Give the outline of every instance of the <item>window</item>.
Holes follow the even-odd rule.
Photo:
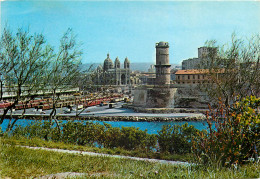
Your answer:
[[[198,79],[200,79],[200,75],[198,75]]]
[[[193,75],[193,79],[195,79],[195,75]]]
[[[188,79],[190,79],[190,75],[188,75]]]

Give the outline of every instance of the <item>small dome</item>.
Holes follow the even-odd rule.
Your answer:
[[[125,58],[125,62],[130,63],[127,57]]]
[[[130,66],[130,62],[126,56],[124,63],[124,67],[125,69],[128,68],[129,70]]]
[[[114,65],[115,63],[115,68],[120,68],[120,61],[118,57],[115,59]]]
[[[120,64],[120,61],[118,57],[115,59],[115,63],[119,62]]]

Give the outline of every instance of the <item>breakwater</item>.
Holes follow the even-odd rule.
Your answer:
[[[177,116],[167,117],[162,117],[158,116],[154,117],[148,116],[101,116],[89,115],[79,116],[73,115],[69,115],[63,114],[65,115],[58,115],[55,117],[59,120],[85,120],[104,121],[130,121],[134,122],[143,121],[149,122],[164,121],[202,121],[206,119],[204,115],[200,114],[195,114],[191,116],[181,116],[175,117]],[[50,116],[45,114],[25,114],[24,116],[18,115],[11,115],[13,116],[7,115],[6,118],[8,119],[12,118],[15,119],[19,118],[37,120],[49,120],[50,118]]]
[[[201,109],[185,108],[151,108],[137,107],[130,104],[131,105],[127,104],[123,104],[122,107],[125,108],[131,109],[136,112],[141,113],[152,113],[157,114],[174,113],[203,113],[205,114],[208,109]]]

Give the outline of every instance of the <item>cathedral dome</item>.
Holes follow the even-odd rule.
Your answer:
[[[109,58],[109,54],[108,52],[107,57],[104,61],[104,70],[106,70],[114,68],[113,61]]]

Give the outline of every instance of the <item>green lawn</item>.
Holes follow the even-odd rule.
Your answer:
[[[9,177],[14,178],[25,178],[41,176],[58,173],[67,172],[72,172],[85,173],[88,177],[99,178],[168,178],[259,178],[260,164],[250,164],[235,168],[225,168],[215,169],[211,167],[199,166],[182,166],[164,165],[156,163],[151,163],[142,161],[138,161],[106,157],[96,157],[92,156],[68,154],[39,150],[34,150],[16,146],[17,142],[10,142],[4,138],[0,138],[1,141],[0,146],[0,178],[5,178]],[[33,146],[33,141],[28,140],[27,144],[31,142]],[[76,145],[74,149],[78,149]],[[51,144],[55,146],[55,143]],[[60,145],[57,142],[56,145]]]
[[[193,160],[192,154],[184,154],[182,155],[178,154],[160,153],[150,152],[146,152],[142,150],[137,150],[131,151],[119,148],[110,149],[108,148],[101,148],[89,146],[85,145],[86,146],[79,145],[75,145],[62,142],[58,142],[48,141],[38,138],[26,139],[28,138],[22,137],[2,137],[2,142],[12,145],[34,146],[41,147],[57,148],[62,149],[77,150],[82,151],[86,151],[99,153],[103,153],[117,155],[131,156],[135,157],[150,158],[161,159],[179,161],[185,161],[183,162],[192,161],[192,158]]]

